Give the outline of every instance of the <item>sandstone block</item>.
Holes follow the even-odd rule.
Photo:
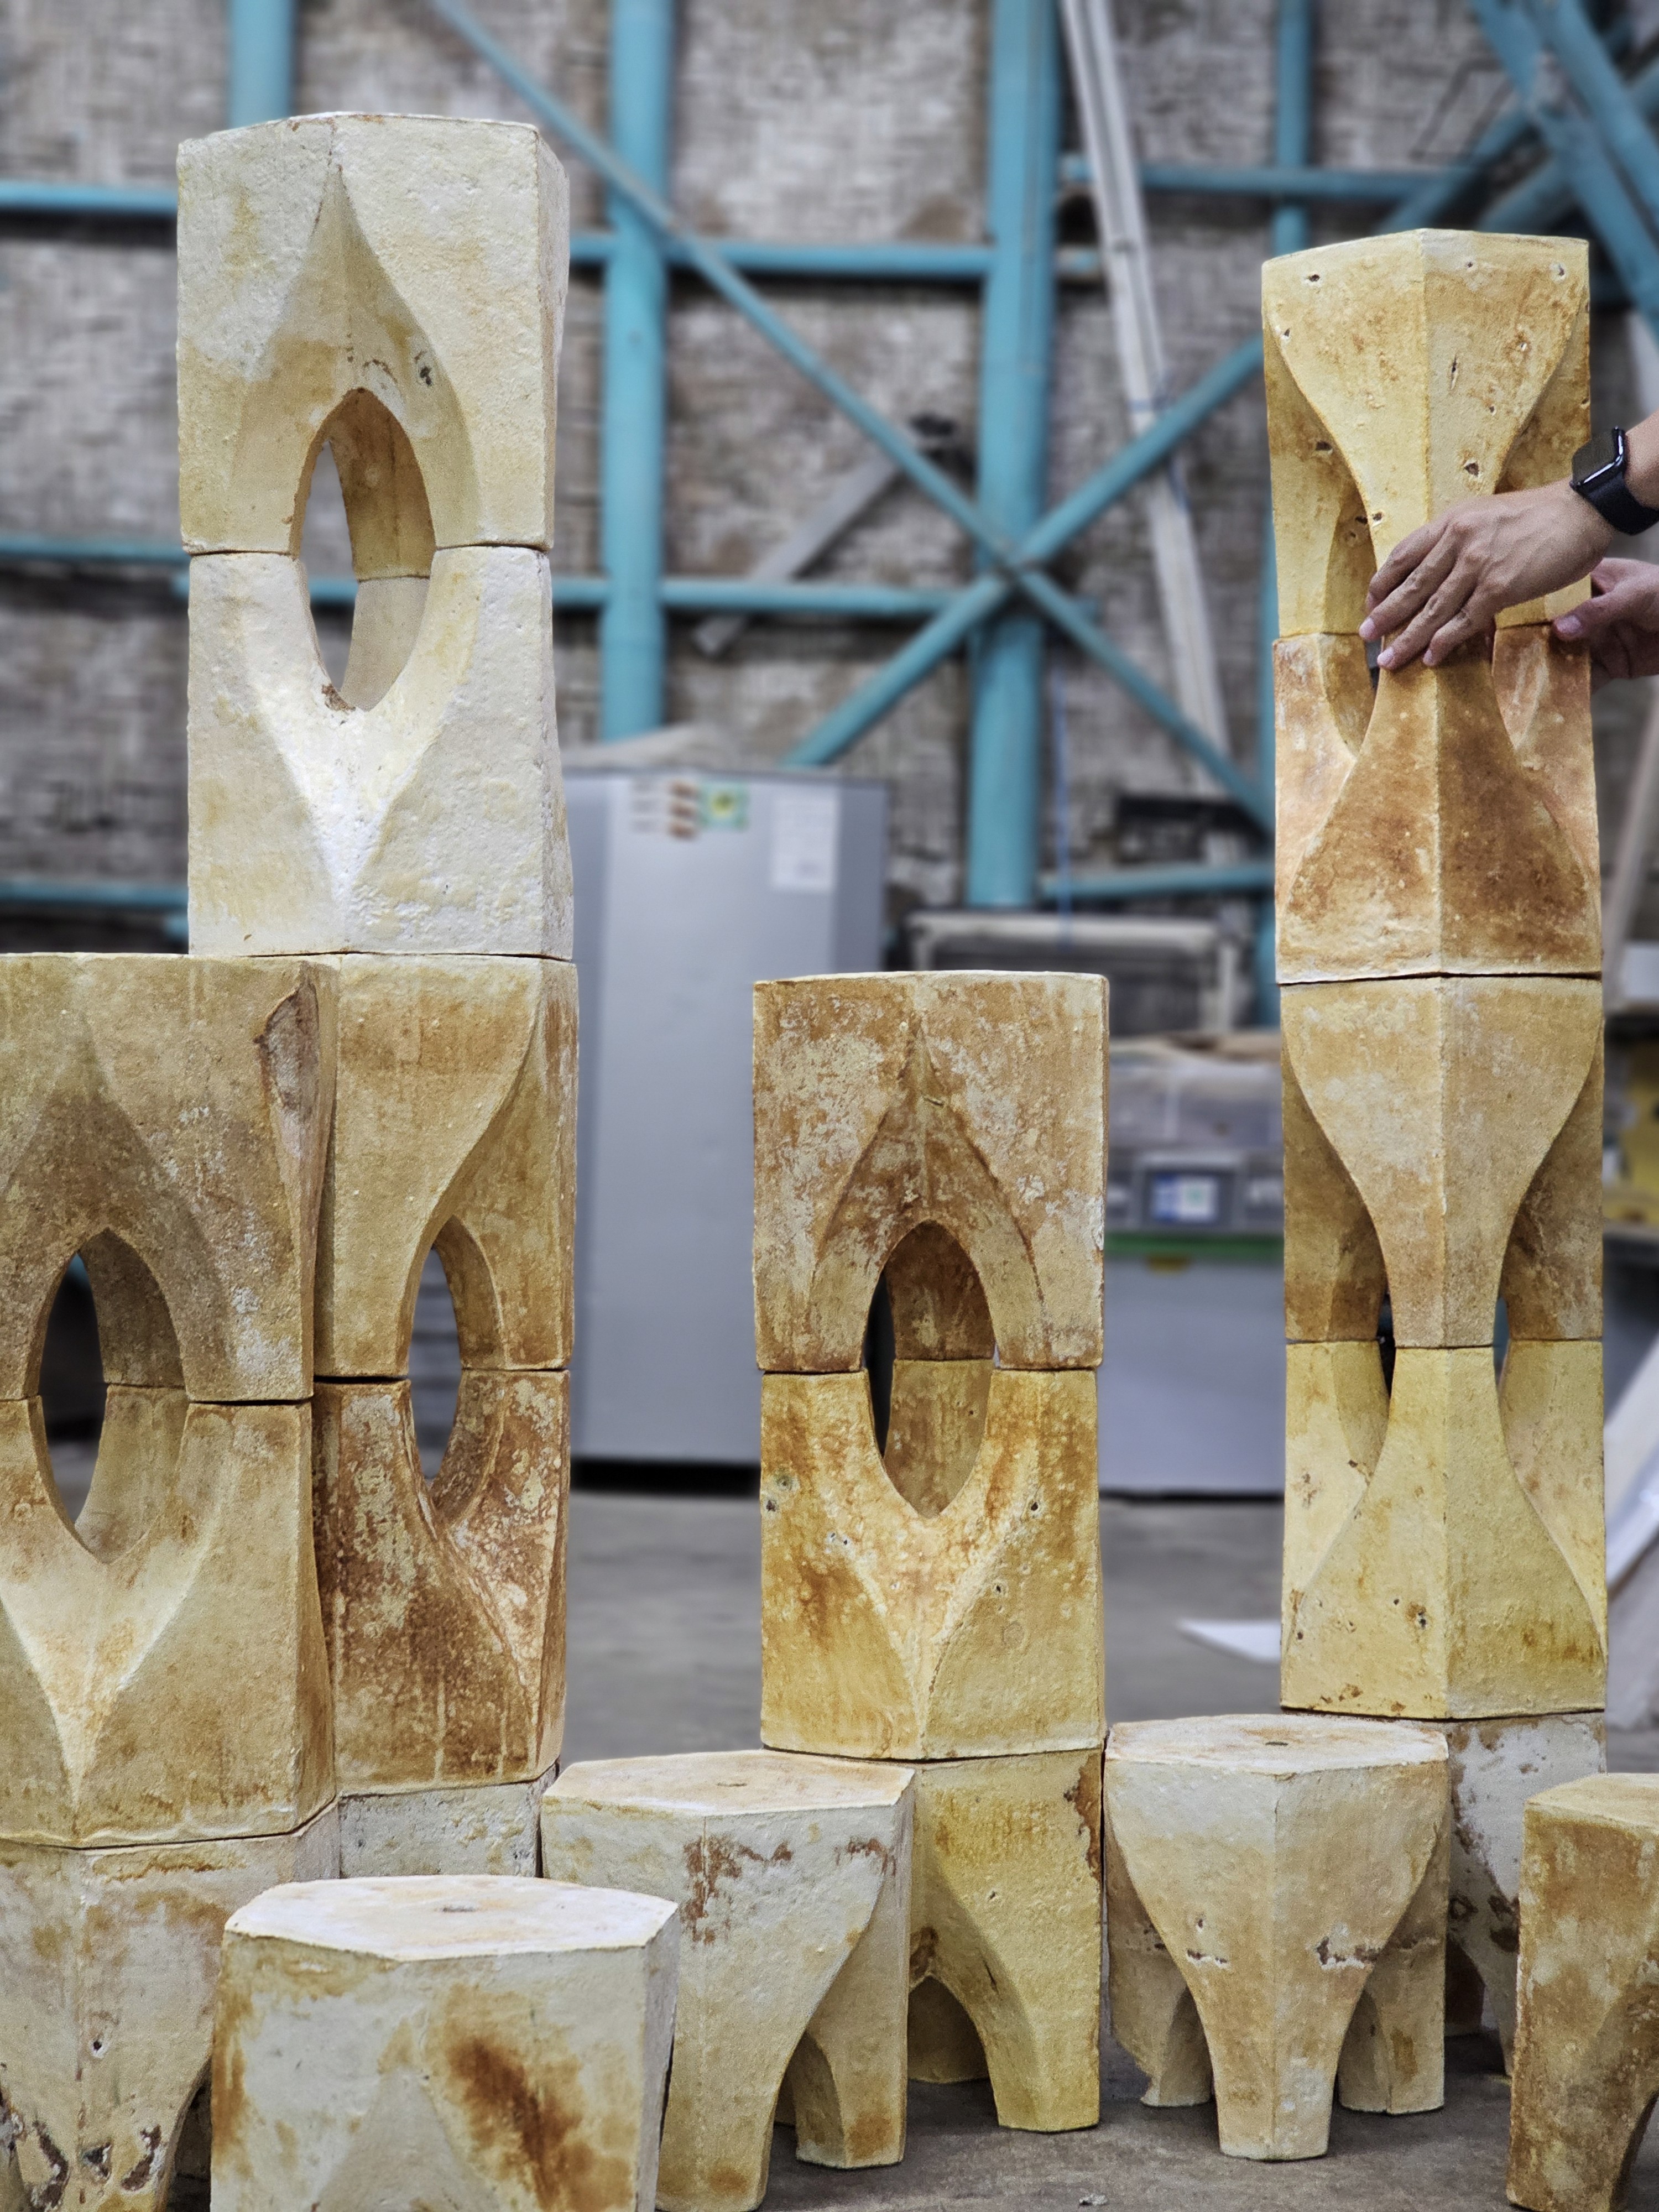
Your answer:
[[[911,1905],[911,2076],[956,2081],[988,2074],[1000,2125],[1042,2132],[1091,2127],[1099,2118],[1099,2030],[1102,1925],[1100,1751],[1086,1750],[919,1764],[915,1771],[915,1869]]]
[[[1445,1744],[1429,1729],[1276,1716],[1139,1723],[1114,1729],[1105,1754],[1106,1836],[1111,1887],[1109,1933],[1113,2032],[1152,2077],[1149,2102],[1202,2102],[1212,2071],[1222,2151],[1266,2160],[1315,2157],[1326,2150],[1334,2081],[1346,2105],[1389,2112],[1437,2109],[1443,2100],[1442,2054],[1449,1822]]]
[[[317,1372],[333,1378],[386,1377],[404,1374],[423,1257],[434,1243],[446,1266],[466,1369],[555,1369],[568,1363],[573,1331],[577,1041],[577,978],[568,964],[545,961],[364,957],[337,963],[341,1011],[339,1073],[319,1252]]]
[[[1543,483],[1567,473],[1574,450],[1589,437],[1589,256],[1579,240],[1422,230],[1322,246],[1267,262],[1262,271],[1264,332],[1281,626],[1285,635],[1357,630],[1370,576],[1397,541],[1453,503],[1473,495]],[[1517,608],[1511,619],[1541,623],[1561,608]]]
[[[532,1781],[343,1794],[339,1800],[341,1870],[345,1878],[435,1875],[535,1876],[539,1868],[539,1814],[542,1799],[556,1771],[556,1766]]]
[[[1490,1348],[1398,1350],[1389,1393],[1375,1342],[1290,1346],[1287,1362],[1287,1440],[1281,1692],[1286,1706],[1424,1719],[1583,1711],[1601,1703],[1606,1677],[1605,1568],[1600,1524],[1600,1343],[1511,1343],[1499,1391]]]
[[[907,1943],[911,1881],[911,1776],[908,1769],[746,1752],[590,1763],[568,1769],[550,1789],[542,1805],[543,1865],[554,1880],[636,1887],[675,1901],[682,1931],[679,2002],[656,2202],[668,2212],[746,2212],[765,2195],[775,2110],[787,2074],[799,2158],[838,2168],[895,2164],[904,2151]]]
[[[9,2121],[18,2203],[33,2212],[73,2204],[88,2212],[151,2212],[167,2203],[181,2123],[209,2069],[222,1930],[228,1916],[276,1882],[331,1880],[339,1870],[335,1810],[330,1806],[295,1834],[86,1850],[0,1841],[0,2097]]]
[[[310,1393],[312,1303],[316,1235],[336,1061],[333,980],[315,963],[151,956],[14,955],[0,964],[0,1273],[9,1290],[0,1317],[0,1398],[25,1399],[33,1392],[51,1302],[69,1259],[84,1249],[98,1297],[106,1370],[112,1382],[183,1385],[193,1400],[301,1401]]]
[[[287,2212],[296,2204],[416,2203],[530,2212],[578,2203],[596,2212],[648,2212],[655,2199],[658,2127],[673,2027],[678,1932],[673,1908],[660,1899],[528,1881],[452,1879],[295,1884],[275,1889],[237,1913],[226,1929],[214,2049],[212,2198],[216,2212]]]
[[[1598,843],[1594,808],[1588,654],[1535,626],[1502,633],[1495,657],[1477,644],[1435,667],[1381,672],[1373,702],[1360,640],[1349,635],[1290,636],[1276,647],[1279,974],[1283,982],[1443,972],[1595,974],[1600,966]]]
[[[1486,1993],[1509,2064],[1514,2051],[1523,1814],[1529,1800],[1541,1791],[1602,1773],[1606,1761],[1605,1727],[1601,1714],[1589,1712],[1459,1723],[1445,1726],[1453,1820],[1448,1930],[1449,1942],[1476,1971]]]
[[[902,1298],[933,1312],[951,1310],[965,1293],[961,1255],[977,1278],[1001,1365],[1012,1368],[1093,1367],[1101,1360],[1106,1126],[1106,994],[1099,977],[927,973],[796,979],[755,988],[756,1212],[755,1255],[757,1361],[768,1373],[848,1372],[861,1364],[866,1326],[877,1284],[908,1236],[924,1228],[935,1232],[897,1265]]]
[[[924,1511],[914,1467],[890,1476],[876,1446],[865,1374],[764,1376],[762,1424],[763,1740],[781,1748],[854,1756],[930,1759],[1086,1747],[1104,1735],[1103,1639],[1099,1564],[1096,1383],[1088,1370],[1040,1373],[998,1368],[987,1372],[983,1434],[966,1480],[941,1510]]]
[[[1659,2088],[1659,2025],[1653,2002],[1654,1960],[1659,1951],[1659,1776],[1598,1775],[1547,1789],[1526,1802],[1520,1890],[1520,1945],[1507,2192],[1510,2202],[1535,2212],[1608,2212],[1625,2202],[1629,2171]]]
[[[312,1544],[310,1408],[303,1405],[186,1405],[179,1393],[131,1394],[169,1402],[122,1407],[99,1460],[82,1532],[68,1523],[53,1483],[39,1400],[0,1401],[0,1709],[5,1712],[7,1756],[0,1764],[0,1837],[37,1844],[89,1845],[259,1837],[297,1829],[334,1796],[327,1668]]]
[[[564,1561],[568,1477],[568,1376],[562,1372],[464,1371],[453,1428],[440,1468],[428,1484],[421,1468],[407,1382],[319,1383],[313,1409],[313,1504],[318,1573],[333,1696],[337,1773],[343,1790],[424,1790],[462,1784],[526,1784],[554,1765],[562,1737],[564,1684]],[[459,1872],[464,1868],[398,1866],[362,1871]]]
[[[568,188],[562,166],[532,126],[458,118],[336,114],[295,118],[216,135],[181,146],[179,167],[180,506],[189,550],[297,553],[306,489],[318,449],[334,436],[360,574],[397,574],[397,471],[351,419],[367,396],[395,428],[397,459],[413,467],[438,548],[495,544],[548,549],[552,540],[556,375],[568,268]],[[343,410],[353,435],[335,435]]]
[[[191,941],[212,953],[368,952],[570,957],[570,869],[556,726],[548,556],[520,546],[459,546],[436,554],[412,639],[397,600],[368,600],[353,701],[333,687],[318,653],[303,568],[284,552],[201,556],[191,562],[189,702]]]
[[[1526,1338],[1598,1338],[1601,1332],[1601,993],[1592,980],[1486,975],[1304,986],[1284,992],[1287,1330],[1292,1339],[1372,1338],[1385,1285],[1391,1302],[1395,1342],[1410,1347],[1491,1345],[1498,1295],[1508,1302],[1511,1330]]]

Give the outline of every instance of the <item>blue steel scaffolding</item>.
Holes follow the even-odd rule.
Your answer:
[[[966,649],[972,677],[965,859],[968,902],[1004,908],[1036,904],[1054,887],[1040,870],[1046,640],[1052,627],[1102,668],[1234,799],[1262,839],[1261,857],[1223,865],[1122,869],[1066,879],[1073,901],[1250,894],[1262,896],[1258,970],[1262,1012],[1270,1012],[1273,738],[1270,647],[1278,626],[1271,531],[1265,538],[1255,757],[1246,766],[1220,751],[1048,571],[1081,529],[1130,492],[1261,369],[1259,337],[1243,342],[1056,506],[1044,509],[1057,276],[1098,268],[1096,256],[1056,244],[1057,188],[1080,164],[1059,150],[1061,56],[1054,0],[985,0],[990,12],[985,243],[796,244],[705,239],[682,224],[669,203],[675,0],[611,0],[610,139],[589,130],[455,0],[427,4],[519,96],[556,142],[593,168],[608,188],[608,230],[573,239],[572,264],[605,272],[605,350],[600,465],[602,574],[555,578],[555,605],[599,617],[601,736],[619,739],[664,720],[668,617],[682,613],[802,614],[915,626],[900,651],[796,743],[787,763],[818,767],[836,760],[946,657]],[[1273,252],[1305,245],[1312,205],[1382,210],[1378,230],[1431,224],[1450,215],[1490,229],[1540,230],[1582,219],[1602,246],[1624,295],[1659,335],[1659,61],[1627,77],[1619,69],[1626,34],[1597,31],[1580,0],[1468,0],[1515,88],[1516,100],[1456,164],[1432,173],[1322,169],[1312,164],[1316,0],[1278,0],[1273,160],[1261,167],[1143,166],[1145,190],[1251,198],[1271,204]],[[689,270],[723,297],[967,533],[976,558],[974,580],[957,590],[665,574],[663,515],[669,276]],[[972,496],[841,378],[750,281],[769,277],[978,287],[981,301],[979,392],[980,475]],[[228,0],[228,118],[234,125],[288,114],[293,97],[296,0]],[[0,179],[0,216],[156,223],[177,215],[168,191]],[[0,564],[170,569],[185,587],[181,549],[144,541],[0,536]],[[0,901],[167,908],[184,896],[162,886],[0,884]],[[1494,200],[1486,179],[1533,142],[1538,165]],[[349,604],[349,580],[318,580],[318,604]]]

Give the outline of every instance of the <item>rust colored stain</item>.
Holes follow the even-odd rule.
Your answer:
[[[710,1943],[716,1940],[717,1930],[705,1924],[720,1882],[734,1883],[742,1879],[744,1863],[763,1865],[769,1862],[750,1848],[720,1837],[706,1834],[685,1845],[684,1854],[689,1881],[688,1896],[682,1910],[682,1923],[691,1942]],[[770,1863],[787,1861],[792,1855],[787,1844],[780,1844]]]
[[[1080,1774],[1077,1783],[1065,1793],[1065,1802],[1073,1808],[1085,1830],[1087,1864],[1091,1881],[1098,1886],[1103,1878],[1101,1778],[1098,1766],[1091,1758]]]
[[[578,2066],[574,2059],[541,2068],[539,2080],[532,2080],[519,2055],[474,2036],[458,2044],[450,2061],[475,2141],[494,2162],[515,2172],[528,2170],[538,2203],[548,2212],[610,2212],[627,2198],[630,2177],[626,2159],[600,2152],[585,2136]]]
[[[151,2126],[141,2130],[140,2139],[144,2146],[144,2153],[120,2179],[119,2186],[124,2191],[133,2192],[143,2189],[150,2180],[156,2164],[161,2142],[161,2131],[158,2127]]]

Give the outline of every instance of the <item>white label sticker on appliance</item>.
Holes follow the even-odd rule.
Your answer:
[[[831,892],[836,886],[839,808],[837,793],[818,790],[792,791],[786,789],[775,793],[772,811],[770,865],[770,886],[777,891]]]

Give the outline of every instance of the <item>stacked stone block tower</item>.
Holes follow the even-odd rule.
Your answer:
[[[1599,890],[1587,656],[1548,628],[1573,595],[1504,612],[1492,642],[1373,678],[1358,633],[1370,574],[1398,540],[1459,499],[1559,479],[1588,434],[1588,274],[1582,242],[1425,232],[1312,251],[1273,261],[1263,273],[1266,350],[1282,635],[1278,645],[1278,939],[1284,1035],[1288,1385],[1282,1697],[1287,1709],[1438,1723],[1447,1734],[1455,1818],[1450,1936],[1481,1978],[1506,2044],[1511,2034],[1522,1802],[1536,1789],[1601,1765],[1606,1654],[1601,1451],[1601,1021]],[[1493,1352],[1500,1301],[1508,1330],[1500,1373]]]

